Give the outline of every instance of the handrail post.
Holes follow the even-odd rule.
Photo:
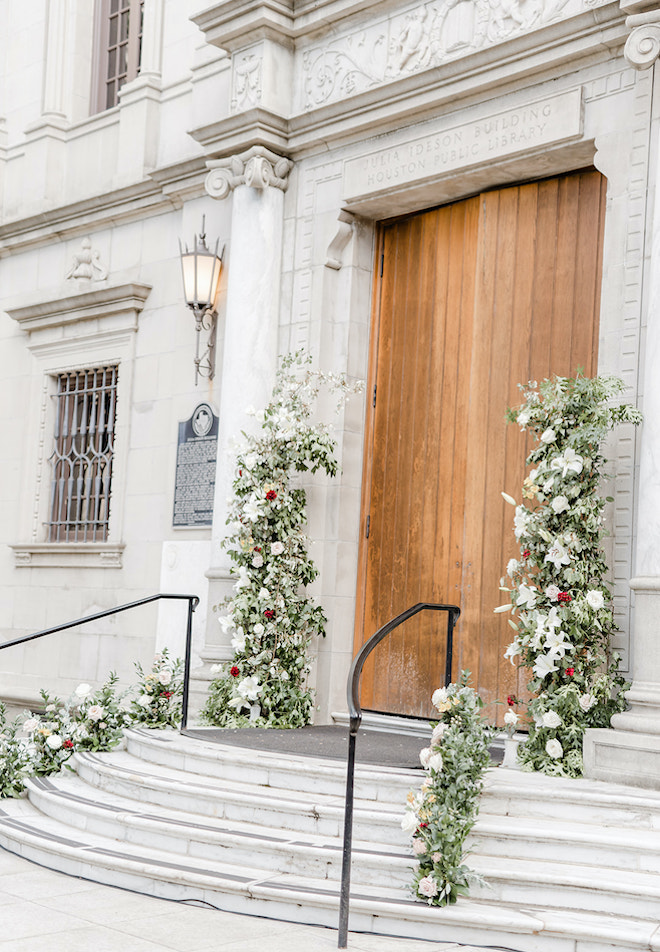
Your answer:
[[[360,692],[360,679],[366,658],[379,643],[398,626],[422,610],[448,610],[447,636],[445,666],[445,687],[451,683],[454,625],[460,614],[459,606],[428,603],[417,603],[388,622],[367,640],[353,660],[349,672],[347,684],[347,697],[350,721],[345,804],[344,833],[338,936],[338,949],[347,949],[348,922],[350,899],[350,884],[353,818],[355,752],[357,735],[361,721]]]
[[[187,719],[189,700],[189,684],[191,661],[192,635],[192,617],[194,609],[193,604],[194,598],[189,596],[188,602],[186,641],[183,680],[181,723],[180,731],[184,731],[187,726]]]
[[[352,722],[349,734],[344,825],[340,902],[339,926],[338,935],[338,949],[347,949],[351,865],[353,813],[354,787],[354,770],[356,742],[359,722],[354,727]]]

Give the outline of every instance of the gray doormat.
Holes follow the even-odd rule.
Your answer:
[[[292,729],[271,729],[257,728],[223,729],[214,728],[186,729],[183,733],[187,736],[204,741],[298,756],[313,756],[319,758],[346,761],[348,749],[348,729],[343,725],[324,725]],[[421,768],[419,750],[428,744],[430,737],[426,737],[367,729],[359,729],[356,746],[356,763],[403,768]],[[491,757],[495,763],[501,759],[502,751],[491,751]]]

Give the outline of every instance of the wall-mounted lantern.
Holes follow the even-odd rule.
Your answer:
[[[202,216],[202,232],[194,237],[193,250],[189,250],[179,241],[185,299],[195,318],[196,341],[195,360],[195,386],[200,375],[213,379],[215,372],[215,357],[217,314],[215,307],[222,267],[224,247],[220,256],[217,255],[219,240],[212,251],[206,246],[205,223],[205,216]],[[208,334],[204,350],[200,357],[202,330]]]

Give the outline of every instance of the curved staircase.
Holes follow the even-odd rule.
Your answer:
[[[0,801],[0,845],[42,865],[81,877],[158,896],[205,903],[225,910],[336,927],[342,852],[345,764],[208,743],[169,732],[129,731],[125,751],[75,754],[72,771],[30,781],[28,799]],[[489,772],[469,862],[490,884],[454,906],[440,909],[413,900],[408,888],[414,859],[399,825],[408,791],[421,783],[421,771],[359,765],[356,778],[350,929],[532,952],[587,952],[660,950],[660,794],[591,781],[568,781],[495,768]]]

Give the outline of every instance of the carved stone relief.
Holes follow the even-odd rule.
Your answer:
[[[260,45],[234,54],[232,62],[232,100],[231,105],[232,111],[241,111],[258,106],[261,102],[262,94],[263,49]]]
[[[365,91],[379,84],[429,68],[435,67],[473,51],[499,43],[520,34],[605,3],[608,0],[430,0],[410,8],[407,12],[380,20],[365,29],[335,39],[331,45],[316,46],[305,51],[302,58],[302,108],[308,110],[338,99]]]
[[[74,254],[72,265],[65,276],[65,280],[75,279],[82,282],[103,281],[108,277],[108,270],[101,264],[99,251],[92,248],[91,240],[87,237],[83,239],[80,251]]]

